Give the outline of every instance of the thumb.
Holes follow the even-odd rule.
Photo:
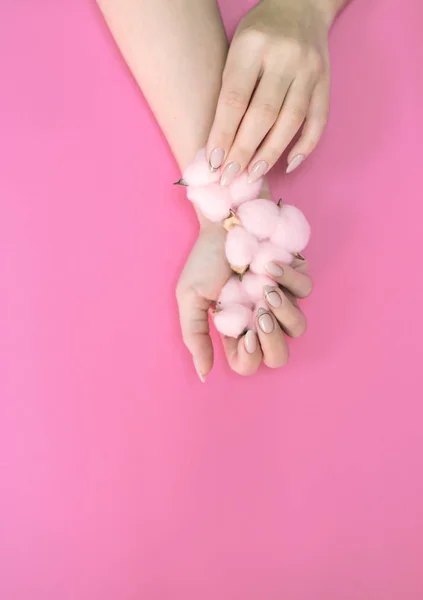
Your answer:
[[[183,340],[186,346],[192,355],[194,366],[202,382],[205,382],[205,376],[211,371],[213,364],[213,349],[209,327],[208,313],[211,303],[210,301],[200,296],[194,289],[190,288],[181,292],[178,296],[178,302],[180,322]]]

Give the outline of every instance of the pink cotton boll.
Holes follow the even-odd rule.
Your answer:
[[[231,196],[230,198],[229,190],[217,183],[213,183],[206,186],[196,187],[188,187],[187,192],[188,199],[193,202],[203,215],[211,221],[218,222],[228,217],[230,210]]]
[[[229,189],[232,199],[231,207],[235,208],[245,202],[257,199],[259,197],[263,181],[262,178],[252,183],[248,183],[249,174],[245,170],[241,175],[235,178],[233,182],[229,185]]]
[[[240,226],[236,226],[229,230],[226,240],[225,251],[227,259],[231,266],[238,268],[242,268],[248,266],[253,259],[255,254],[258,250],[259,246],[257,239],[250,233]]]
[[[226,336],[236,338],[243,333],[243,332],[247,327],[250,321],[252,309],[240,304],[235,304],[215,313],[214,318],[215,328],[221,333]]]
[[[236,304],[241,304],[247,306],[251,306],[251,302],[244,289],[240,281],[237,276],[232,276],[228,281],[223,287],[217,302],[217,305],[222,308],[225,308],[231,305]]]
[[[212,172],[206,156],[206,151],[203,147],[196,155],[194,159],[186,168],[183,173],[182,178],[186,185],[198,187],[207,185],[219,181],[221,175],[219,171]]]
[[[292,262],[292,254],[283,248],[279,247],[268,241],[260,242],[259,248],[253,260],[250,264],[250,271],[257,274],[267,274],[266,265],[271,262],[279,262],[289,264]]]
[[[278,222],[279,212],[278,206],[272,201],[265,199],[256,199],[240,205],[237,210],[237,215],[245,229],[247,230],[259,239],[265,239],[270,237],[274,231]]]
[[[290,205],[283,205],[280,209],[280,214],[276,228],[271,238],[271,242],[293,253],[301,252],[307,245],[309,241],[311,232],[310,225],[302,212],[294,206]]]
[[[275,281],[268,277],[264,275],[260,275],[253,273],[247,272],[244,276],[241,283],[246,293],[252,302],[254,303],[258,302],[263,299],[264,302],[264,294],[263,289],[265,285],[275,286]]]

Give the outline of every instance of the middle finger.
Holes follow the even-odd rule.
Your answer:
[[[257,328],[257,332],[263,354],[263,361],[269,368],[277,368],[286,364],[289,358],[289,349],[284,335],[273,314],[269,311],[263,308],[259,308],[256,316]]]
[[[293,78],[288,74],[282,75],[266,68],[255,91],[248,109],[243,117],[234,141],[227,158],[225,164],[236,163],[239,167],[238,173],[244,170],[260,145],[277,120],[285,97]],[[255,178],[263,176],[269,169],[269,164],[262,161],[256,168],[254,174]]]
[[[303,335],[306,329],[306,319],[299,307],[294,304],[282,290],[276,287],[268,286],[264,286],[264,294],[266,302],[283,329],[289,336],[295,338]]]

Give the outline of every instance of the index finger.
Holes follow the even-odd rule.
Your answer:
[[[246,44],[235,38],[230,48],[222,78],[222,87],[220,92],[214,120],[210,133],[207,145],[207,155],[211,168],[216,169],[222,165],[229,152],[242,119],[247,109],[261,71],[261,54],[253,44]]]

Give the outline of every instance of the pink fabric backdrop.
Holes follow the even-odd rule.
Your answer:
[[[205,385],[199,383],[180,338],[174,296],[175,281],[195,236],[195,219],[181,192],[170,185],[179,175],[165,143],[93,4],[82,0],[2,0],[0,7],[0,593],[1,600],[405,600],[423,598],[423,409],[422,156],[422,5],[420,0],[355,0],[338,21],[331,39],[333,70],[332,112],[327,132],[316,153],[291,177],[274,172],[272,189],[305,209],[315,232],[309,250],[317,286],[306,306],[310,328],[305,338],[292,344],[292,361],[283,371],[263,370],[251,380],[232,375],[218,350],[215,368]],[[248,6],[248,2],[228,0],[223,12],[230,31]]]

